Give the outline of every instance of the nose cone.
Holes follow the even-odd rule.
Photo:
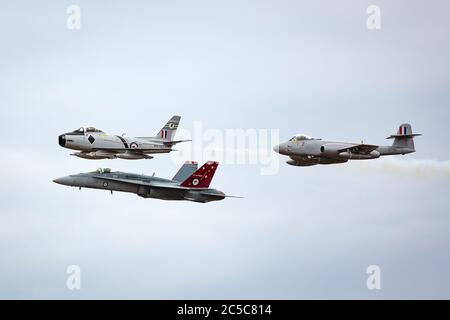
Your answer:
[[[69,186],[73,186],[74,184],[74,180],[73,178],[69,176],[64,176],[66,177],[62,177],[54,179],[53,182],[54,182],[58,184]]]
[[[273,147],[273,150],[278,153],[283,155],[287,155],[287,145],[286,143],[282,143],[282,144],[277,145]]]
[[[58,138],[59,145],[63,147],[65,146],[66,142],[66,140],[65,135],[60,135]]]
[[[277,145],[273,147],[273,150],[278,153],[279,153],[279,146],[281,145]]]

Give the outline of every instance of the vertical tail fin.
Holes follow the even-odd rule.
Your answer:
[[[184,181],[194,173],[197,171],[198,167],[198,163],[194,161],[186,161],[173,178],[172,180],[182,183]]]
[[[405,148],[413,150],[415,150],[414,142],[413,138],[416,136],[420,136],[422,134],[413,134],[411,125],[407,123],[403,123],[405,124],[401,124],[396,134],[390,136],[386,139],[394,139],[392,146],[398,148]]]
[[[180,121],[181,117],[175,115],[168,121],[164,127],[160,130],[156,136],[156,138],[158,138],[162,140],[171,141],[173,140]]]
[[[184,181],[180,185],[184,187],[195,188],[208,188],[211,182],[215,172],[219,164],[218,162],[213,161],[209,161]]]

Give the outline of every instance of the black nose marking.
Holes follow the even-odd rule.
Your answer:
[[[58,139],[59,143],[60,146],[64,147],[66,142],[65,135],[60,135]]]

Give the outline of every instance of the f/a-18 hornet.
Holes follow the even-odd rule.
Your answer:
[[[380,146],[376,145],[341,142],[324,141],[320,139],[316,139],[303,134],[296,135],[287,142],[281,144],[274,147],[274,151],[284,155],[289,156],[291,160],[287,161],[288,165],[299,166],[310,166],[318,164],[327,164],[344,163],[350,160],[358,160],[375,159],[381,156],[405,154],[416,152],[413,138],[422,134],[413,134],[412,129],[410,124],[402,124],[399,128],[397,134],[391,135],[386,139],[394,139],[392,146]]]
[[[59,145],[66,148],[81,151],[70,154],[85,159],[113,159],[117,158],[133,160],[138,159],[153,159],[149,154],[166,153],[171,152],[174,145],[181,142],[189,141],[191,140],[173,140],[181,118],[180,116],[173,116],[155,137],[127,137],[124,135],[110,135],[100,130],[93,127],[82,127],[72,132],[59,135]]]
[[[219,163],[211,161],[207,162],[199,170],[197,162],[187,161],[172,179],[166,179],[150,176],[121,172],[115,172],[108,169],[99,169],[93,172],[71,175],[55,179],[54,182],[63,185],[82,188],[103,189],[101,190],[116,191],[134,193],[144,198],[155,198],[165,200],[186,200],[196,202],[205,203],[224,199],[226,197],[231,197],[218,190],[209,188],[211,182]]]

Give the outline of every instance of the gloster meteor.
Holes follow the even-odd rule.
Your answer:
[[[288,141],[274,147],[274,151],[284,155],[289,156],[290,160],[286,163],[293,166],[311,166],[319,164],[329,164],[344,163],[350,160],[362,160],[375,159],[381,156],[396,155],[403,155],[415,152],[414,139],[415,136],[419,136],[422,134],[413,134],[411,124],[404,123],[400,126],[396,134],[391,135],[386,139],[393,139],[393,144],[390,146],[380,146],[371,144],[325,141],[321,139],[313,138],[304,134],[300,134],[296,135]]]

